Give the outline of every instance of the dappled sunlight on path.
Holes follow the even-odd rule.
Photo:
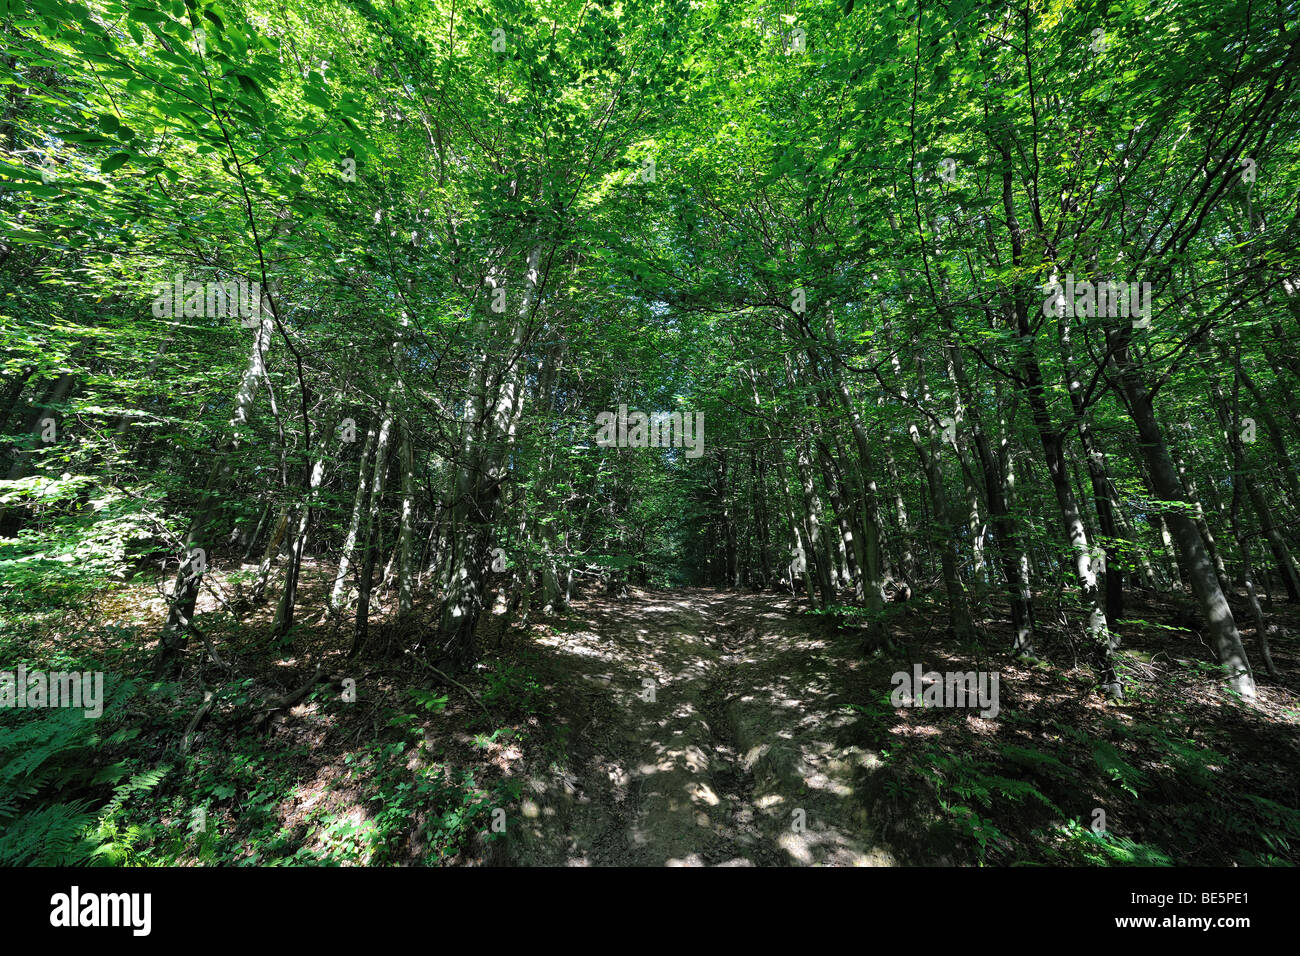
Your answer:
[[[870,820],[858,796],[862,780],[879,765],[875,754],[842,742],[837,731],[850,721],[840,680],[856,666],[842,646],[815,636],[784,598],[695,589],[581,603],[559,627],[539,638],[561,722],[570,730],[568,757],[530,775],[521,806],[523,818],[504,841],[506,861],[515,865],[891,865],[895,859],[872,841]]]

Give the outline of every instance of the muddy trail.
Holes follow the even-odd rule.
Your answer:
[[[853,703],[861,703],[869,691],[852,643],[842,635],[818,636],[814,623],[794,616],[794,602],[775,596],[693,589],[585,602],[537,638],[539,672],[554,708],[548,733],[556,744],[544,765],[530,768],[517,815],[492,855],[497,865],[663,866],[893,865],[895,857],[877,842],[865,795],[880,764],[876,753],[855,743]]]

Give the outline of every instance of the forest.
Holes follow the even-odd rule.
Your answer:
[[[1294,866],[1300,853],[1300,9],[1283,0],[3,0],[0,25],[0,866],[358,866]]]

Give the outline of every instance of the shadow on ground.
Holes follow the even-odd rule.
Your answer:
[[[879,764],[877,754],[848,742],[850,686],[857,666],[847,641],[822,638],[774,597],[693,589],[635,596],[631,601],[592,600],[538,639],[542,677],[554,700],[557,719],[569,728],[567,758],[530,773],[520,806],[521,820],[511,822],[495,861],[509,865],[892,865],[895,856],[876,841],[861,792],[864,780]]]

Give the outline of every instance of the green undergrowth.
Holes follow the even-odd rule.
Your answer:
[[[966,711],[930,709],[925,716],[937,733],[919,735],[889,734],[904,719],[890,706],[888,693],[868,705],[852,705],[863,734],[890,741],[879,749],[883,764],[875,799],[878,816],[900,821],[886,832],[923,858],[945,851],[955,862],[982,865],[1092,865],[1096,866],[1293,865],[1300,859],[1300,812],[1267,748],[1236,749],[1234,743],[1248,737],[1250,715],[1234,704],[1210,721],[1201,705],[1186,699],[1171,710],[1142,707],[1140,692],[1127,708],[1052,718],[1044,710],[1003,709],[994,734],[968,733]]]
[[[187,724],[201,701],[176,685],[107,680],[103,716],[93,720],[70,708],[0,710],[0,865],[443,865],[500,837],[499,821],[519,797],[518,783],[490,768],[487,750],[502,743],[523,743],[522,729],[489,723],[480,711],[459,723],[473,730],[471,749],[455,751],[447,744],[449,691],[413,688],[354,705],[324,684],[306,700],[308,712],[294,719],[301,733],[264,734],[235,722],[209,723],[190,749],[182,747]],[[522,666],[499,663],[484,669],[479,694],[495,718],[506,720],[535,711],[541,689]],[[244,679],[211,688],[220,706],[232,713],[252,702],[251,681]]]

